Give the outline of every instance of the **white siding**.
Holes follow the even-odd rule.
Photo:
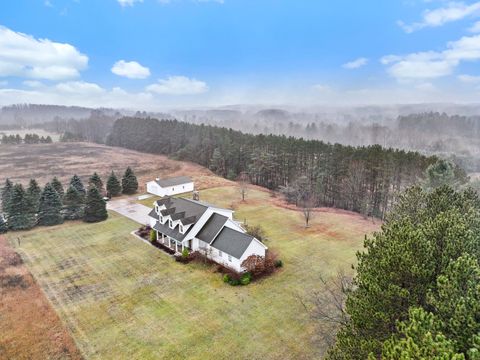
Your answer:
[[[193,182],[172,186],[166,187],[162,187],[155,181],[151,181],[147,183],[147,192],[161,197],[168,196],[185,193],[192,192],[194,189],[194,184]]]

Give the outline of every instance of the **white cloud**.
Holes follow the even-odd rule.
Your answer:
[[[5,87],[8,85],[8,81],[4,80],[3,80],[1,81],[0,82],[0,88]]]
[[[475,76],[464,74],[457,76],[458,80],[459,80],[464,83],[475,84],[480,83],[480,76]]]
[[[469,32],[474,33],[480,33],[480,21],[478,21],[474,23],[468,30]]]
[[[58,104],[61,105],[74,105],[91,107],[136,108],[148,108],[155,104],[152,94],[143,92],[137,93],[131,93],[117,87],[110,89],[106,89],[94,83],[90,83],[81,81],[73,81],[59,83],[55,85],[29,89],[0,88],[0,105],[24,103]]]
[[[5,76],[12,76],[41,79],[56,80],[60,80],[78,77],[80,71],[86,68],[88,63],[88,57],[80,52],[73,46],[69,44],[53,42],[47,39],[36,39],[29,35],[13,31],[0,25],[0,77]]]
[[[480,2],[475,2],[471,4],[466,4],[462,2],[451,2],[445,7],[439,8],[437,9],[424,11],[422,21],[411,24],[406,24],[401,21],[397,23],[401,26],[405,32],[410,33],[428,27],[438,27],[450,22],[457,21],[469,16],[478,16],[480,13]]]
[[[165,79],[159,79],[157,83],[149,85],[146,89],[147,91],[159,94],[178,95],[200,94],[208,91],[209,89],[205,82],[183,76],[172,76]]]
[[[447,43],[447,49],[441,52],[433,52],[435,51],[414,53],[403,56],[391,55],[386,56],[381,59],[382,64],[389,66],[387,71],[392,76],[400,80],[431,79],[446,76],[452,74],[456,67],[463,61],[475,61],[480,60],[480,34],[473,36],[466,36],[456,41]]]
[[[144,1],[142,0],[117,0],[118,2],[122,7],[133,6],[134,6],[136,2],[141,3]]]
[[[368,59],[363,57],[362,57],[346,63],[342,65],[344,67],[342,68],[351,69],[356,69],[364,66],[368,63]]]
[[[150,76],[150,72],[149,68],[141,65],[135,61],[128,62],[121,60],[115,63],[111,69],[112,73],[116,74],[116,75],[125,77],[133,79],[144,79]]]
[[[22,82],[22,84],[31,88],[39,88],[44,86],[44,84],[42,82],[34,80],[26,80]]]
[[[45,0],[44,3],[45,6],[49,7],[53,7],[53,5],[51,1],[49,0]]]

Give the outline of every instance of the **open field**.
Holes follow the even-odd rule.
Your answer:
[[[131,166],[135,171],[139,181],[140,191],[144,191],[145,183],[158,177],[169,176],[190,175],[194,180],[198,188],[203,188],[226,185],[232,183],[214,175],[207,169],[195,164],[171,160],[165,156],[142,153],[125,149],[89,143],[52,143],[54,144],[19,145],[0,146],[0,183],[2,184],[8,176],[12,181],[26,183],[32,178],[36,178],[41,186],[56,176],[66,185],[73,174],[77,174],[85,181],[96,170],[106,182],[106,178],[113,169],[121,177],[127,166]]]
[[[28,360],[33,359],[82,359],[70,334],[61,321],[37,283],[33,279],[31,275],[21,259],[8,244],[5,237],[0,236],[0,353],[0,359]]]
[[[201,199],[226,207],[234,205],[237,219],[264,226],[268,237],[267,245],[279,253],[286,266],[273,276],[244,287],[233,287],[223,284],[220,275],[199,264],[181,265],[162,253],[128,234],[138,225],[112,212],[108,221],[99,224],[67,223],[63,225],[10,235],[10,239],[22,238],[18,250],[62,318],[67,324],[83,355],[89,359],[309,359],[320,357],[324,349],[316,331],[317,324],[311,320],[298,299],[319,288],[318,276],[331,274],[341,267],[347,269],[355,259],[355,251],[361,248],[364,234],[372,231],[378,227],[356,215],[323,211],[315,214],[310,228],[305,230],[301,212],[290,210],[276,204],[277,199],[271,198],[268,192],[251,189],[245,202],[238,202],[240,196],[235,187],[221,187],[201,191]]]

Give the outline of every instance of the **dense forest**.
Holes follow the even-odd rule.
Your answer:
[[[251,183],[275,190],[282,189],[286,194],[297,193],[293,200],[304,206],[327,206],[356,211],[370,216],[383,217],[398,192],[422,178],[427,167],[435,162],[436,158],[423,156],[417,153],[383,148],[378,145],[363,147],[356,147],[325,143],[321,141],[300,139],[291,137],[271,135],[251,135],[230,129],[211,126],[190,124],[173,120],[123,118],[116,121],[107,140],[107,144],[150,153],[166,154],[178,159],[191,161],[209,168],[219,175],[235,180],[240,174],[247,174]]]

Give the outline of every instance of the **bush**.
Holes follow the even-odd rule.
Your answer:
[[[150,240],[153,244],[154,241],[155,243],[157,239],[156,232],[156,231],[152,229],[150,231]]]
[[[240,281],[241,280],[232,278],[229,280],[229,284],[232,286],[236,286],[240,285]]]
[[[231,277],[227,274],[226,273],[223,277],[223,281],[226,283],[229,283],[231,279]]]
[[[261,242],[264,242],[265,238],[265,233],[262,227],[258,225],[246,225],[248,224],[244,225],[246,231],[249,235],[254,237]]]
[[[279,268],[283,267],[283,261],[279,259],[274,262],[274,266],[277,268]]]
[[[189,255],[189,253],[188,249],[184,248],[182,251],[182,258],[187,259],[188,259]]]
[[[240,281],[241,285],[247,285],[251,282],[251,278],[252,278],[251,274],[247,272],[248,273],[243,274],[241,277]]]

